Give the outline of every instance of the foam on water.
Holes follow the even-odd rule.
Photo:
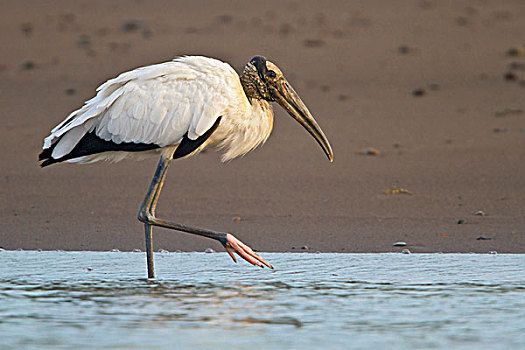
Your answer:
[[[144,253],[1,251],[0,256],[0,349],[139,349],[208,348],[315,349],[387,348],[392,349],[425,348],[485,348],[496,349],[525,348],[525,255],[425,254],[337,254],[262,253],[276,267],[275,271],[255,268],[244,263],[233,264],[225,253],[155,253],[157,280],[146,280]]]

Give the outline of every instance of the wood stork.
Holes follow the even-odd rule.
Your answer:
[[[79,109],[74,111],[45,138],[42,152],[39,156],[42,167],[59,162],[90,163],[102,160],[117,161],[127,158],[142,158],[153,155],[160,155],[160,159],[152,181],[138,213],[138,218],[145,226],[148,278],[154,278],[152,234],[152,225],[207,237],[219,241],[235,262],[234,252],[253,265],[273,267],[231,234],[196,228],[155,218],[156,205],[171,160],[196,154],[211,145],[224,151],[220,160],[227,161],[245,154],[266,141],[271,132],[273,124],[273,114],[270,102],[276,101],[315,138],[332,162],[333,152],[328,140],[305,105],[276,65],[261,56],[255,56],[246,65],[240,77],[230,65],[212,58],[197,56],[185,56],[163,63],[143,67],[121,74],[98,87],[96,96],[89,100]]]

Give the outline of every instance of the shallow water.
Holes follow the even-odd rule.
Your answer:
[[[262,349],[349,349],[373,348],[382,349],[434,348],[511,349],[525,348],[525,255],[423,254],[333,254],[262,253],[277,268],[273,271],[256,268],[245,263],[233,264],[225,253],[155,253],[157,280],[146,280],[144,253],[134,253],[1,251],[0,259],[0,349],[187,349],[257,348]]]

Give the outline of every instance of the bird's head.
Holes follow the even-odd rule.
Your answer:
[[[322,148],[331,162],[333,161],[333,152],[328,140],[306,106],[290,84],[285,78],[282,72],[274,63],[267,61],[265,57],[259,56],[255,56],[247,63],[241,76],[241,82],[244,90],[248,98],[255,99],[263,99],[269,101],[277,102],[313,136]]]

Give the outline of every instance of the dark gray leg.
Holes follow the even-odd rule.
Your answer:
[[[154,268],[153,253],[153,249],[152,234],[153,228],[150,224],[144,223],[145,229],[145,244],[147,261],[148,277],[149,278],[154,278]]]
[[[247,246],[230,234],[192,227],[158,219],[155,216],[155,211],[159,196],[166,177],[167,169],[171,161],[171,154],[167,156],[162,154],[150,186],[139,210],[138,217],[139,221],[143,222],[145,226],[146,250],[148,273],[148,278],[154,278],[153,246],[152,239],[152,226],[157,226],[176,230],[206,237],[219,241],[226,249],[234,261],[236,261],[234,256],[232,250],[253,265],[262,266],[258,261],[270,268],[274,268],[256,254]]]

